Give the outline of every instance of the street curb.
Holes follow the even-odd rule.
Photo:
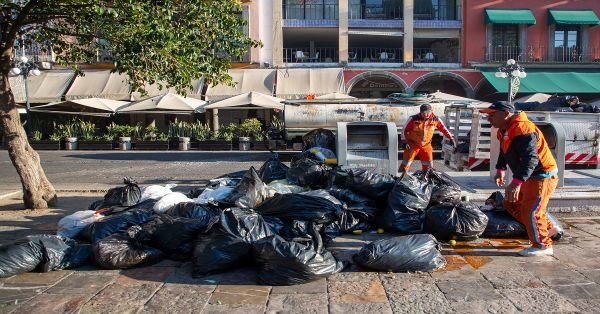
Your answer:
[[[16,196],[20,194],[22,192],[18,190],[16,191],[7,193],[0,195],[0,199],[4,199]]]

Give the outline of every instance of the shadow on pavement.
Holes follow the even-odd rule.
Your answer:
[[[115,161],[122,160],[137,160],[160,161],[185,162],[198,162],[245,161],[251,162],[254,161],[266,161],[270,156],[270,152],[188,152],[114,152],[108,153],[104,152],[100,153],[90,153],[65,155],[65,157],[72,158],[99,160],[111,160]]]

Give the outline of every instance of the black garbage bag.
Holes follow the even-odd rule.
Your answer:
[[[261,167],[258,172],[260,179],[267,184],[275,180],[285,179],[288,171],[289,167],[284,164],[279,160],[279,156],[277,153],[273,153],[270,159],[265,162]]]
[[[485,202],[485,205],[489,206],[492,209],[498,211],[505,211],[504,204],[503,206],[504,197],[502,193],[503,192],[497,191],[491,194]]]
[[[137,184],[135,180],[129,177],[124,177],[123,179],[125,186],[121,187],[116,187],[108,190],[104,197],[104,201],[103,206],[108,207],[116,205],[121,206],[131,206],[136,204],[140,201],[141,197],[141,190]]]
[[[311,224],[308,231],[311,237],[309,244],[305,244],[286,240],[278,235],[271,236],[254,243],[253,248],[253,254],[258,267],[258,280],[262,283],[269,285],[288,285],[301,284],[323,278],[343,270],[343,264],[339,261],[329,252],[323,249],[321,237],[315,229],[314,224]]]
[[[420,180],[407,173],[397,180],[392,190],[389,194],[387,206],[383,214],[383,218],[381,222],[388,230],[408,234],[422,233],[423,229],[424,211],[429,202],[432,190],[430,182]]]
[[[78,237],[83,240],[93,244],[113,234],[126,231],[130,227],[134,225],[142,225],[150,219],[154,213],[151,206],[149,209],[143,208],[134,209],[106,217],[101,220],[88,225],[78,234]]]
[[[234,188],[232,192],[222,201],[219,202],[223,208],[235,206],[236,201],[240,198],[247,195],[248,191],[253,187],[257,185],[257,182],[263,183],[259,176],[254,167],[251,167],[244,175],[238,184]]]
[[[104,202],[104,199],[100,199],[93,202],[88,206],[88,210],[96,211],[101,209]]]
[[[73,268],[85,264],[91,255],[91,245],[82,243],[75,240],[54,235],[32,235],[18,240],[11,244],[5,245],[0,247],[0,277],[7,277],[21,273],[36,270],[42,272]]]
[[[377,206],[376,202],[374,200],[356,193],[355,193],[348,189],[331,188],[327,191],[333,196],[345,204],[345,208],[355,213],[360,213],[358,217],[359,219],[363,219],[366,222],[375,222],[375,216],[382,212]]]
[[[179,203],[165,212],[165,214],[175,217],[191,218],[208,219],[212,219],[208,217],[216,216],[218,218],[220,215],[221,210],[219,208],[209,204],[205,205],[201,204],[197,204],[193,202],[182,202],[184,203]]]
[[[141,226],[133,226],[125,232],[121,232],[110,236],[101,240],[93,245],[93,254],[94,262],[100,267],[106,269],[125,269],[138,266],[151,265],[157,263],[165,258],[165,254],[158,249],[143,244],[136,240],[137,235],[141,230]]]
[[[283,220],[300,220],[318,223],[327,223],[336,220],[341,212],[342,207],[323,197],[292,193],[290,194],[278,194],[259,205],[255,210],[262,215],[267,216],[274,216]]]
[[[560,240],[564,236],[565,232],[564,228],[561,222],[553,215],[547,212],[546,213],[547,219],[551,221],[554,226],[557,230],[557,234],[551,235],[551,240],[556,241]]]
[[[308,186],[312,189],[319,189],[327,186],[328,176],[328,167],[323,162],[313,159],[304,157],[292,162],[286,176],[287,179],[290,184],[297,185],[303,187]]]
[[[527,237],[527,232],[525,228],[522,224],[509,214],[505,211],[485,211],[483,212],[488,218],[488,222],[484,231],[481,237],[494,238],[520,238]]]
[[[302,137],[303,145],[303,152],[313,147],[319,147],[326,148],[334,152],[336,151],[336,138],[333,132],[326,129],[321,128],[315,129],[307,133]]]
[[[426,215],[425,230],[433,235],[440,240],[474,240],[480,236],[484,231],[488,222],[488,218],[475,204],[468,202],[459,202],[457,203],[444,203],[433,206],[426,210]]]
[[[445,177],[444,173],[437,171],[433,169],[429,169],[426,171],[416,171],[413,175],[424,180],[430,180],[433,186],[432,190],[432,194],[430,199],[429,206],[432,206],[437,204],[449,202],[450,203],[459,202],[461,198],[461,190],[460,186],[449,179],[450,178]]]
[[[332,171],[329,177],[330,186],[336,186],[340,188],[344,188],[349,189],[356,193],[366,196],[375,200],[385,200],[395,184],[395,178],[390,175],[376,173],[367,169],[359,168],[348,168],[346,169],[339,167]]]
[[[198,234],[193,253],[193,269],[192,276],[197,277],[213,273],[232,269],[250,259],[251,252],[253,243],[268,236],[274,235],[274,233],[261,215],[250,209],[231,208],[222,212],[219,224],[215,225],[210,234]]]
[[[415,272],[417,271],[430,272],[445,266],[446,262],[441,253],[441,248],[437,240],[431,234],[415,234],[374,241],[364,246],[357,254],[353,255],[353,259],[359,266],[379,271],[404,272]]]
[[[194,218],[174,217],[164,214],[159,214],[152,217],[152,219],[143,225],[141,230],[136,237],[137,240],[157,248],[169,255],[173,255],[177,258],[182,258],[188,256],[192,253],[194,247],[193,243],[197,235],[201,233],[207,233],[220,218],[216,215],[206,215],[199,218]]]

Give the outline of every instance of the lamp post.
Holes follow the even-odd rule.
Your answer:
[[[41,73],[36,64],[23,55],[14,65],[10,70],[10,74],[15,75],[21,75],[23,79],[25,88],[26,109],[27,121],[27,136],[30,141],[32,138],[32,122],[30,110],[30,105],[28,91],[28,82],[27,78],[31,75],[35,76],[39,76]]]
[[[496,77],[503,78],[508,78],[508,103],[512,105],[512,100],[516,95],[519,88],[520,83],[520,79],[526,78],[527,74],[524,68],[518,64],[516,62],[514,59],[508,59],[505,65],[500,66],[495,74]]]

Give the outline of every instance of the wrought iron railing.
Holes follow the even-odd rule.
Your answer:
[[[413,63],[459,63],[459,47],[444,47],[443,49],[421,48],[413,48]]]
[[[549,48],[544,46],[529,46],[525,48],[514,46],[491,46],[485,49],[485,62],[504,62],[509,59],[513,59],[520,62],[539,63],[600,63],[600,47],[589,47],[585,48],[581,47],[553,47]]]
[[[311,51],[310,47],[295,47],[290,48],[283,48],[283,54],[284,62],[291,63],[305,63],[309,62],[318,63],[330,63],[334,62],[337,63],[339,59],[338,52],[338,48],[334,47],[316,47]]]
[[[283,18],[286,19],[316,20],[328,19],[331,20],[338,20],[338,4],[286,4],[284,1],[283,6]]]
[[[23,56],[23,54],[30,60],[34,62],[55,62],[54,57],[51,50],[48,48],[43,48],[38,45],[30,45],[25,47],[25,49],[17,48],[13,49],[13,55],[15,58]]]
[[[367,19],[382,20],[403,19],[403,7],[401,6],[383,5],[385,6],[375,6],[364,4],[357,4],[353,5],[349,5],[349,19]]]
[[[349,63],[403,63],[403,48],[384,48],[362,47],[352,47],[348,49],[349,51]]]
[[[414,20],[459,20],[460,18],[459,11],[460,13],[460,7],[457,5],[444,5],[432,4],[431,1],[425,1],[421,2],[417,1],[416,0],[414,10]]]

